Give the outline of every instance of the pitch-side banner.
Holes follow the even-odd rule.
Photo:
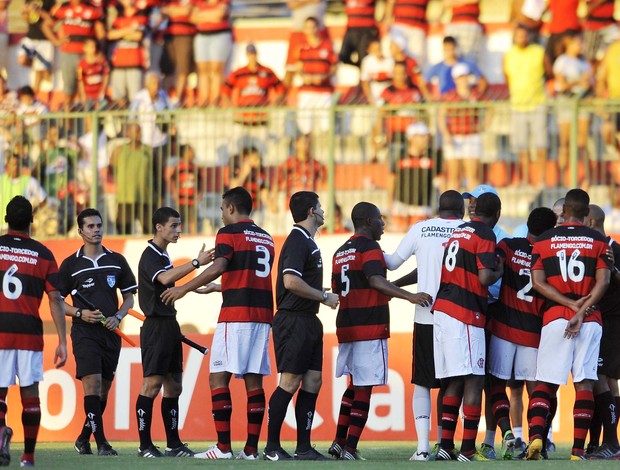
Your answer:
[[[411,383],[412,331],[414,308],[404,301],[392,300],[391,307],[392,336],[389,341],[389,385],[374,388],[368,423],[363,436],[365,440],[416,440],[411,406],[413,390]],[[42,316],[46,324],[44,359],[45,363],[45,378],[41,385],[42,427],[39,436],[44,441],[73,441],[79,433],[84,419],[82,385],[74,378],[75,366],[69,338],[69,360],[64,368],[56,369],[53,363],[53,355],[57,342],[46,299],[42,306]],[[211,405],[208,381],[210,356],[203,356],[196,350],[184,346],[184,364],[183,393],[180,399],[180,428],[183,441],[214,440],[216,436],[211,415]],[[142,377],[140,350],[124,343],[115,380],[110,393],[104,419],[105,430],[109,440],[138,440],[135,402],[140,389]],[[323,385],[319,396],[314,424],[313,438],[317,440],[333,440],[341,396],[347,385],[346,378],[334,378],[338,344],[335,335],[335,312],[324,306],[319,314],[325,330]],[[177,303],[178,317],[184,333],[191,339],[210,348],[221,300],[220,294],[201,295],[190,294]],[[233,440],[246,440],[246,398],[242,380],[233,379],[231,388],[233,403],[232,434]],[[572,403],[575,395],[570,386],[561,389],[559,413],[554,423],[557,441],[572,440]],[[174,264],[181,264],[195,257],[204,242],[209,247],[213,246],[214,238],[187,237],[168,249]],[[104,245],[125,255],[136,274],[140,256],[146,245],[146,239],[109,239]],[[324,287],[330,285],[332,255],[346,239],[346,235],[321,236],[316,239],[322,252],[325,269]],[[8,395],[8,423],[15,431],[17,440],[22,439],[21,408],[18,390],[13,386]],[[46,242],[60,263],[66,256],[76,252],[81,245],[78,239]],[[122,330],[139,345],[140,321],[129,317],[123,321]],[[277,375],[274,356],[271,348],[272,375],[265,378],[264,388],[268,399],[277,385]],[[157,400],[154,407],[153,435],[157,442],[165,439]],[[283,429],[283,439],[295,439],[295,417],[290,407]],[[394,252],[402,235],[385,234],[380,243],[386,252]],[[398,272],[389,274],[389,279],[395,279],[415,268],[414,260],[409,260]],[[432,417],[431,439],[435,438],[436,416]],[[276,239],[277,254],[284,239]],[[266,437],[266,421],[261,437]],[[484,418],[479,429],[484,431]],[[70,332],[70,319],[67,325]]]

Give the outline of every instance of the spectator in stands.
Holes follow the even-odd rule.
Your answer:
[[[422,68],[426,65],[427,52],[426,49],[428,29],[427,8],[430,0],[387,0],[385,9],[384,22],[386,29],[390,31],[390,35],[401,35],[405,37],[406,41],[401,49],[408,51]]]
[[[62,74],[64,97],[63,104],[65,111],[69,111],[77,92],[77,75],[78,65],[84,52],[84,43],[87,38],[95,38],[100,42],[105,38],[105,30],[103,22],[104,15],[102,10],[83,0],[70,0],[57,5],[51,10],[51,15],[61,26],[60,33],[58,39],[60,43],[59,66]]]
[[[394,59],[383,54],[380,39],[372,39],[368,45],[368,53],[361,62],[360,79],[361,89],[368,103],[374,106],[379,105],[379,100],[382,93],[390,84],[395,61]]]
[[[451,9],[451,18],[450,23],[446,25],[445,34],[455,38],[459,45],[462,56],[477,64],[483,40],[483,30],[479,20],[480,11],[479,0],[443,0],[444,9]]]
[[[84,41],[84,55],[78,65],[77,75],[78,85],[79,99],[85,109],[92,109],[101,105],[106,99],[106,94],[109,81],[110,70],[107,60],[99,48],[99,44],[94,38],[89,38]]]
[[[287,89],[291,87],[293,78],[298,71],[299,50],[306,40],[304,31],[306,19],[311,18],[316,19],[320,33],[323,37],[327,37],[327,33],[325,29],[324,20],[326,9],[327,0],[289,0],[286,2],[291,14],[291,31],[286,61],[286,73],[283,82]]]
[[[529,40],[532,43],[541,43],[540,32],[543,23],[542,21],[542,17],[546,9],[546,0],[513,0],[511,12],[511,21],[516,26],[518,25],[526,28],[530,37]]]
[[[549,0],[547,9],[550,14],[550,20],[548,25],[548,29],[550,34],[546,44],[545,55],[545,70],[548,79],[554,78],[553,69],[556,60],[564,51],[563,36],[567,33],[573,33],[580,30],[580,23],[577,11],[580,0]]]
[[[197,34],[194,39],[194,50],[198,79],[198,106],[214,106],[219,104],[220,93],[224,80],[225,66],[231,54],[233,45],[232,28],[230,17],[230,0],[196,0],[192,9],[191,20],[196,26]]]
[[[115,6],[116,16],[108,33],[109,46],[112,68],[110,80],[111,92],[111,98],[118,107],[124,107],[134,99],[136,94],[142,87],[143,72],[146,60],[144,42],[148,27],[148,8],[139,8],[138,3],[131,0],[119,0]]]
[[[17,97],[16,93],[8,89],[7,82],[5,78],[0,74],[0,114],[11,114],[17,109],[18,103]]]
[[[402,63],[406,68],[406,73],[411,84],[418,88],[425,100],[430,101],[432,97],[422,72],[422,68],[414,57],[408,55],[407,37],[399,31],[402,30],[393,28],[390,34],[390,54],[396,63]]]
[[[339,59],[342,63],[355,66],[360,67],[364,58],[370,53],[370,49],[372,42],[379,41],[379,33],[375,18],[375,12],[376,0],[344,0],[345,6],[345,13],[347,16],[347,24],[339,55]]]
[[[8,62],[9,56],[6,52],[9,48],[9,26],[8,22],[9,18],[8,8],[9,4],[9,0],[0,0],[0,50],[4,52],[0,56],[0,75],[4,74],[8,75]]]
[[[464,63],[467,67],[472,78],[477,82],[478,91],[481,95],[485,92],[488,84],[475,63],[466,59],[460,58],[458,54],[458,44],[454,37],[448,36],[443,39],[443,51],[444,57],[443,61],[433,65],[425,75],[426,81],[433,84],[438,90],[441,96],[455,89],[455,82],[451,73],[454,66],[460,63]]]
[[[321,36],[319,20],[311,17],[304,22],[304,32],[306,41],[299,50],[298,61],[298,70],[301,76],[302,83],[297,94],[297,105],[298,111],[297,124],[302,134],[308,134],[313,131],[327,132],[330,123],[328,109],[332,102],[334,88],[332,82],[332,78],[336,71],[337,57],[333,49],[332,42]]]
[[[618,39],[606,49],[605,55],[598,68],[596,76],[596,96],[600,98],[606,98],[612,100],[620,100],[620,39]],[[609,149],[609,153],[616,155],[619,141],[620,121],[620,113],[615,112],[605,116],[602,130],[603,138]],[[620,170],[620,164],[615,160],[612,165],[618,170]],[[620,178],[615,182],[620,183]],[[614,174],[620,174],[614,171]]]
[[[13,115],[18,106],[18,102],[16,93],[8,90],[6,79],[0,74],[0,115],[6,116],[2,119],[0,119],[0,168],[4,168],[5,164],[5,156],[11,149],[11,142],[13,139],[14,127],[13,129],[14,119]]]
[[[471,71],[466,63],[459,63],[453,67],[451,74],[456,84],[456,88],[443,95],[442,100],[445,104],[439,108],[438,125],[442,135],[443,143],[446,187],[459,190],[464,187],[476,187],[479,183],[479,163],[482,152],[481,132],[486,128],[490,119],[490,113],[486,112],[486,119],[481,119],[481,110],[476,108],[449,108],[449,103],[470,103],[474,104],[483,98],[477,88],[470,85]]]
[[[22,14],[28,26],[25,37],[21,40],[17,55],[18,63],[25,67],[32,67],[33,75],[32,87],[37,95],[40,90],[40,85],[43,80],[49,81],[51,78],[51,73],[54,56],[54,44],[57,40],[52,29],[52,21],[50,16],[50,12],[56,3],[56,0],[25,0],[22,9]]]
[[[571,135],[571,125],[573,114],[572,100],[584,98],[593,92],[593,76],[592,69],[588,61],[582,58],[583,43],[581,35],[575,31],[564,34],[564,46],[565,52],[557,58],[553,66],[553,73],[555,77],[555,90],[558,96],[558,108],[559,140],[558,161],[559,171],[562,176],[568,164],[569,150]],[[577,144],[579,151],[579,159],[580,165],[584,165],[584,171],[588,164],[586,147],[589,131],[590,115],[588,110],[579,110]]]
[[[146,70],[162,74],[161,66],[166,42],[166,33],[168,22],[167,18],[161,11],[162,6],[160,0],[138,0],[137,4],[140,9],[144,9],[140,2],[145,1],[144,10],[148,11],[149,23],[148,33],[145,43],[145,48],[148,52],[148,58],[146,61]]]
[[[180,149],[180,159],[171,176],[171,191],[175,203],[174,207],[178,208],[182,219],[189,229],[189,233],[196,234],[198,226],[197,224],[198,220],[197,203],[201,199],[200,194],[203,187],[203,171],[195,165],[195,153],[192,145],[182,145]]]
[[[140,126],[136,123],[128,123],[126,127],[126,136],[129,141],[115,148],[110,158],[109,170],[113,172],[113,179],[117,186],[115,191],[117,207],[116,229],[118,235],[127,235],[137,233],[134,229],[136,220],[140,221],[143,233],[149,233],[150,227],[150,213],[149,209],[151,181],[152,150],[142,143]]]
[[[269,197],[270,186],[268,180],[267,170],[263,165],[260,151],[255,147],[245,147],[238,156],[233,157],[230,162],[229,175],[226,187],[231,188],[239,186],[243,187],[251,194],[253,201],[253,219],[259,226],[264,220],[264,216],[265,208],[271,201]]]
[[[24,144],[34,144],[38,145],[45,135],[46,122],[40,117],[50,111],[46,105],[39,101],[36,97],[33,88],[27,85],[18,90],[17,95],[19,104],[16,110],[16,115],[22,117],[16,121],[16,134],[21,135],[21,139]]]
[[[586,16],[583,23],[583,29],[585,48],[585,58],[591,63],[596,73],[596,64],[602,60],[608,46],[617,39],[619,30],[614,18],[615,0],[587,0],[587,9]]]
[[[192,5],[191,0],[169,0],[160,10],[168,19],[165,42],[165,54],[162,60],[162,72],[171,79],[175,90],[174,102],[183,105],[185,97],[188,75],[191,73],[194,59],[193,43],[196,32],[195,24],[191,23]]]
[[[544,185],[544,180],[543,176],[547,157],[548,140],[546,98],[544,84],[544,48],[538,44],[530,43],[530,32],[525,26],[517,25],[514,34],[513,46],[504,56],[504,70],[506,82],[509,88],[511,105],[512,130],[511,135],[511,146],[513,150],[519,156],[520,182],[525,183]],[[530,151],[533,147],[536,151],[535,158],[530,158]],[[532,166],[537,167],[532,171]]]

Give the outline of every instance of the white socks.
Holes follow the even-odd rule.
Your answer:
[[[415,385],[412,404],[416,431],[418,439],[418,452],[430,452],[429,434],[430,430],[431,404],[430,393],[430,389],[419,385]]]

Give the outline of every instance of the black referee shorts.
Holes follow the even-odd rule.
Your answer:
[[[413,344],[412,375],[411,383],[429,388],[440,388],[440,381],[436,379],[434,361],[434,344],[433,325],[414,323]]]
[[[121,338],[111,331],[101,325],[81,325],[73,322],[71,329],[72,348],[76,364],[76,378],[81,379],[86,376],[93,375],[101,375],[103,379],[110,381],[113,380],[118,363],[121,347]]]
[[[598,367],[598,372],[610,378],[620,379],[620,317],[616,316],[612,316],[603,319],[602,336],[601,340]]]
[[[272,327],[276,361],[278,372],[284,372],[301,375],[309,370],[322,371],[323,355],[323,326],[316,314],[278,311],[274,317]]]
[[[142,326],[140,332],[141,349],[143,372],[144,377],[155,375],[162,375],[182,373],[183,369],[183,356],[181,340],[182,336],[179,325],[175,317],[147,317]]]

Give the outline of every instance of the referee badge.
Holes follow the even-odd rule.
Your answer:
[[[112,288],[115,287],[116,281],[116,276],[113,274],[109,275],[107,275],[107,283],[111,289]]]

